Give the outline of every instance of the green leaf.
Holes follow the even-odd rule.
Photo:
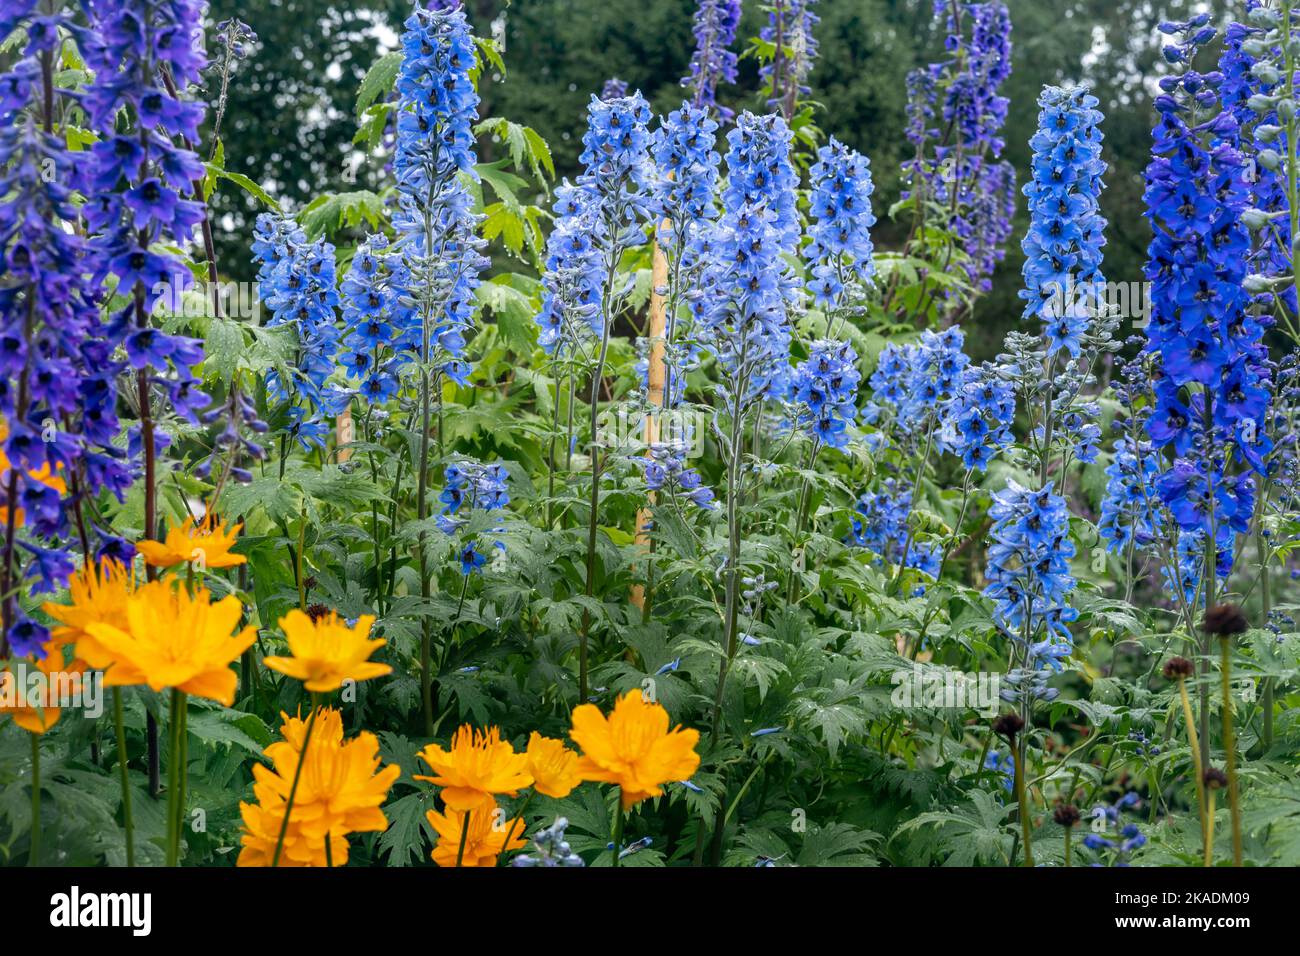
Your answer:
[[[375,101],[393,89],[402,60],[402,51],[392,51],[382,56],[368,70],[359,87],[355,107],[355,112],[359,119]]]

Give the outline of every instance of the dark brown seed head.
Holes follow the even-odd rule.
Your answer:
[[[1212,607],[1206,612],[1203,623],[1203,628],[1207,633],[1223,637],[1228,637],[1245,632],[1249,626],[1246,618],[1240,607],[1234,604],[1224,603]]]
[[[1164,676],[1170,680],[1180,680],[1188,678],[1194,675],[1194,665],[1184,657],[1173,657],[1166,662],[1163,669]]]
[[[1017,714],[1008,712],[1002,714],[996,718],[993,724],[994,732],[1010,740],[1014,740],[1024,726],[1024,722]]]
[[[311,620],[318,621],[328,616],[330,612],[330,608],[323,604],[315,603],[307,606],[305,612]]]
[[[1077,824],[1081,816],[1079,809],[1075,805],[1062,803],[1056,806],[1053,813],[1053,819],[1059,825],[1068,829]]]
[[[1203,778],[1205,786],[1209,789],[1213,790],[1217,790],[1226,786],[1228,782],[1228,778],[1224,772],[1214,767],[1209,767],[1204,771]]]

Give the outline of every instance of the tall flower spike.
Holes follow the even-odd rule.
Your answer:
[[[1178,459],[1158,483],[1159,493],[1183,533],[1214,533],[1220,575],[1231,568],[1235,535],[1249,532],[1254,512],[1255,484],[1248,471],[1232,475],[1234,459],[1261,471],[1267,447],[1266,414],[1269,401],[1265,367],[1264,330],[1244,289],[1251,240],[1242,220],[1250,198],[1238,123],[1230,109],[1223,109],[1209,122],[1188,126],[1189,110],[1208,113],[1218,104],[1222,73],[1202,75],[1184,66],[1182,74],[1162,78],[1152,159],[1147,170],[1146,204],[1155,227],[1146,273],[1152,285],[1147,351],[1158,358],[1154,408],[1145,425],[1156,448],[1172,447]],[[1166,60],[1183,66],[1215,32],[1204,15],[1183,23],[1162,24],[1161,30],[1170,38],[1165,50]]]
[[[690,75],[681,79],[682,86],[694,88],[690,103],[696,108],[706,110],[713,108],[724,121],[730,120],[735,112],[716,103],[717,86],[721,83],[735,84],[737,77],[737,54],[729,48],[734,41],[741,13],[741,0],[699,0],[694,17],[693,33],[696,40],[696,47],[690,63]]]
[[[777,0],[770,7],[768,23],[760,30],[760,39],[776,47],[775,58],[760,69],[760,77],[767,85],[770,106],[782,106],[788,119],[799,95],[808,93],[809,89],[805,84],[818,52],[818,43],[814,30],[820,19],[811,9],[817,0]]]
[[[833,138],[818,150],[818,160],[811,169],[812,190],[811,211],[813,221],[808,230],[811,241],[803,249],[804,258],[810,263],[813,277],[810,285],[816,302],[832,309],[843,303],[846,284],[853,280],[870,284],[876,275],[870,229],[877,222],[872,212],[870,197],[874,189],[869,160]]]
[[[1068,624],[1077,618],[1077,611],[1068,604],[1068,594],[1076,587],[1068,562],[1076,551],[1069,537],[1069,514],[1064,500],[1049,485],[1038,491],[1029,490],[1012,480],[1004,490],[994,494],[988,517],[993,521],[986,573],[989,582],[983,593],[994,601],[994,619],[1021,645],[1021,662],[1030,675],[1045,670],[1060,670],[1060,660],[1070,654],[1073,646]],[[1034,684],[1034,696],[1049,698],[1055,693]]]
[[[717,356],[727,375],[718,389],[727,405],[734,390],[741,389],[740,402],[749,404],[765,395],[785,396],[791,336],[788,308],[798,291],[785,260],[796,251],[800,233],[795,201],[796,178],[789,160],[791,133],[781,116],[758,117],[747,112],[738,116],[736,126],[728,135],[728,181],[723,193],[724,215],[707,234],[709,261],[701,285],[711,293],[692,302],[701,342]]]
[[[340,333],[335,314],[339,301],[335,283],[335,246],[322,240],[310,242],[303,230],[287,217],[261,214],[256,221],[253,251],[259,262],[259,293],[265,307],[271,310],[266,326],[292,328],[296,342],[295,360],[290,367],[290,380],[285,382],[274,368],[266,374],[269,393],[288,408],[290,434],[306,448],[323,446],[329,429],[324,417],[338,414],[345,407],[346,396],[326,383],[334,368]]]
[[[1033,151],[1032,178],[1023,189],[1028,201],[1031,225],[1023,240],[1025,289],[1019,294],[1026,300],[1024,317],[1038,317],[1043,323],[1049,357],[1062,349],[1077,358],[1090,318],[1101,305],[1104,279],[1101,268],[1105,221],[1098,210],[1105,164],[1101,157],[1100,111],[1096,109],[1097,99],[1084,89],[1064,89],[1048,86],[1039,97],[1039,127],[1029,143]]]
[[[27,39],[11,69],[0,74],[0,496],[0,534],[3,538],[3,621],[0,630],[0,657],[9,642],[19,652],[41,655],[47,631],[20,611],[16,594],[28,588],[19,581],[32,577],[31,592],[41,593],[61,587],[72,567],[70,539],[78,537],[89,549],[91,528],[79,518],[81,501],[108,491],[122,500],[134,479],[126,456],[114,443],[119,433],[115,379],[124,366],[115,358],[128,330],[119,323],[101,320],[98,287],[83,230],[74,227],[80,212],[73,199],[87,164],[74,161],[56,124],[60,110],[45,111],[73,93],[55,83],[56,56],[63,32],[73,27],[63,12],[33,19],[33,4],[19,4],[6,11],[4,34],[21,25]],[[23,570],[24,555],[36,557]]]
[[[409,277],[404,296],[414,303],[420,329],[419,358],[450,379],[465,385],[471,369],[466,357],[467,336],[473,328],[480,271],[487,265],[476,230],[478,221],[461,174],[472,176],[475,163],[473,125],[480,101],[469,74],[475,63],[475,49],[463,11],[458,7],[442,12],[417,7],[406,21],[402,42],[403,59],[395,85],[399,96],[395,161],[399,207],[392,220]]]
[[[184,244],[205,215],[202,203],[182,198],[205,173],[202,163],[193,152],[175,145],[174,139],[196,143],[204,106],[184,99],[181,91],[199,80],[206,61],[199,42],[203,5],[195,0],[143,3],[107,0],[90,5],[90,29],[77,32],[81,51],[95,78],[81,97],[90,127],[100,135],[82,169],[85,178],[80,189],[92,199],[83,208],[100,276],[115,275],[118,295],[136,300],[113,318],[115,327],[123,328],[127,358],[132,368],[145,374],[148,383],[165,391],[169,407],[192,424],[211,400],[199,390],[192,368],[203,359],[199,341],[160,331],[149,319],[155,308],[179,312],[180,295],[193,283],[189,271],[178,257],[166,251],[167,244]],[[119,130],[117,119],[123,109],[131,119],[130,131]]]

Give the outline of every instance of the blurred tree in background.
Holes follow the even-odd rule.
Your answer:
[[[322,192],[378,187],[383,175],[376,163],[354,163],[355,99],[363,76],[382,51],[395,48],[409,5],[405,0],[356,0],[345,7],[326,0],[212,0],[213,20],[236,16],[251,24],[260,40],[233,80],[223,136],[230,168],[253,177],[293,209]],[[1112,282],[1140,282],[1150,231],[1142,212],[1142,175],[1149,153],[1154,81],[1141,79],[1161,75],[1158,22],[1183,17],[1197,4],[1181,0],[1006,0],[1013,20],[1013,75],[1003,89],[1011,99],[1006,154],[1024,180],[1037,113],[1036,99],[1043,84],[1089,83],[1102,103],[1108,172],[1102,209],[1109,220],[1105,273]],[[501,115],[534,127],[550,143],[560,176],[575,172],[587,100],[609,78],[618,76],[664,112],[678,104],[693,45],[690,23],[696,0],[513,0],[465,0],[476,33],[504,37],[508,76],[482,82],[483,115]],[[933,29],[932,0],[819,0],[821,52],[810,79],[819,128],[870,156],[877,185],[878,246],[896,247],[903,232],[884,215],[899,192],[898,170],[908,148],[903,136],[906,73],[941,56],[942,37]],[[972,349],[993,352],[1018,315],[1023,211],[1005,261],[994,278],[994,290],[965,324]],[[225,189],[217,203],[223,222],[220,259],[224,273],[246,278],[252,273],[247,240],[258,204],[240,191]],[[752,59],[745,58],[737,86],[720,89],[719,100],[735,107],[762,108]],[[758,0],[746,0],[736,49],[741,51],[767,18]]]

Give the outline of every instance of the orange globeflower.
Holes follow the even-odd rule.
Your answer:
[[[584,751],[578,765],[584,779],[618,784],[621,788],[623,809],[627,809],[639,801],[662,793],[662,783],[688,780],[698,767],[701,757],[694,751],[700,737],[696,730],[676,728],[670,731],[667,711],[660,704],[647,702],[640,690],[633,689],[619,699],[607,720],[595,705],[582,704],[572,711],[570,736]]]
[[[365,730],[352,740],[345,740],[340,712],[330,707],[318,711],[294,799],[279,865],[306,866],[345,865],[348,857],[348,835],[359,832],[382,832],[389,824],[380,808],[401,770],[396,764],[381,767],[378,739]],[[273,764],[271,768],[258,764],[253,767],[256,804],[240,803],[245,829],[237,866],[269,866],[273,861],[288,798],[298,767],[308,721],[283,714],[282,741],[269,745],[264,752]],[[329,840],[330,855],[325,852],[325,840]]]
[[[9,662],[6,669],[0,670],[0,715],[9,714],[17,726],[30,733],[40,735],[52,728],[60,719],[61,709],[58,705],[62,696],[80,694],[85,666],[81,660],[65,663],[61,644],[54,639],[45,645],[45,656],[38,660],[27,658]],[[21,662],[30,670],[36,668],[44,677],[43,687],[33,700],[29,695],[29,685],[12,671]]]
[[[450,751],[436,744],[427,745],[417,756],[433,769],[436,776],[416,775],[414,779],[428,781],[444,788],[439,795],[451,810],[461,813],[495,805],[494,794],[514,795],[533,781],[527,770],[527,757],[523,754],[516,754],[509,742],[500,740],[499,728],[493,727],[484,732],[476,730],[466,723],[453,735]]]
[[[127,602],[136,585],[134,572],[117,561],[107,560],[98,564],[87,564],[68,581],[70,606],[46,602],[42,610],[63,625],[53,629],[52,636],[60,643],[75,643],[77,656],[94,669],[106,670],[113,662],[113,658],[86,629],[93,623],[109,624],[120,629],[127,628],[126,613]]]
[[[545,737],[534,730],[530,737],[526,753],[528,771],[534,779],[534,789],[543,795],[558,799],[566,797],[583,779],[578,767],[579,755],[567,748],[561,740]]]
[[[307,691],[326,692],[337,690],[345,680],[361,681],[391,673],[392,668],[386,664],[368,661],[369,656],[385,643],[383,639],[368,640],[368,636],[375,620],[373,615],[362,615],[351,628],[333,611],[320,618],[315,618],[295,608],[278,622],[286,635],[291,657],[274,656],[263,659],[266,666],[303,682]]]
[[[229,665],[256,641],[256,627],[250,626],[236,632],[242,609],[239,600],[231,595],[213,604],[208,590],[200,588],[193,596],[171,576],[142,586],[127,598],[125,627],[101,622],[91,622],[86,630],[115,662],[105,673],[105,686],[129,686],[147,683],[154,691],[170,688],[232,706],[238,680]]]
[[[194,561],[204,568],[223,568],[246,563],[247,557],[229,552],[243,524],[237,524],[227,532],[223,522],[216,521],[212,513],[208,512],[197,528],[192,518],[187,517],[179,528],[169,528],[164,543],[148,540],[138,542],[137,549],[152,566],[169,567]]]
[[[440,813],[430,809],[426,814],[426,819],[438,835],[431,857],[434,863],[441,867],[455,867],[459,858],[461,867],[494,867],[501,852],[523,848],[527,844],[522,837],[525,828],[520,817],[505,821],[503,813],[498,811],[494,800],[490,800],[468,816],[468,826],[465,814],[456,812]],[[462,831],[465,835],[462,852]]]

